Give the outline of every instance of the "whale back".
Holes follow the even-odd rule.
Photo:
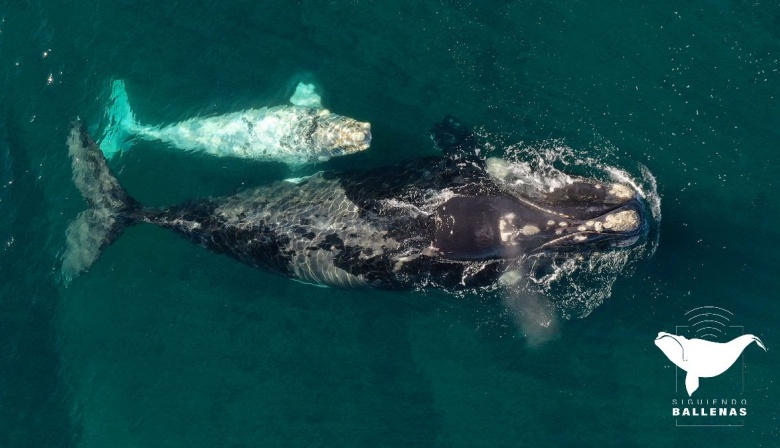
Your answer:
[[[746,347],[755,341],[760,347],[765,348],[759,339],[753,335],[748,334],[740,336],[728,342],[720,343],[698,339],[693,339],[688,341],[688,345],[690,356],[690,362],[687,368],[688,371],[702,377],[712,377],[720,375],[731,367],[742,354]]]
[[[232,196],[184,203],[162,211],[148,218],[150,222],[169,228],[207,249],[228,255],[250,265],[312,283],[342,287],[409,288],[424,284],[433,284],[456,288],[489,285],[498,277],[500,262],[483,262],[480,269],[472,269],[469,264],[441,259],[428,249],[433,238],[433,215],[438,205],[454,194],[474,194],[497,191],[483,172],[470,165],[462,166],[446,158],[419,159],[403,166],[356,172],[323,172],[291,182],[281,182],[242,191]]]
[[[359,122],[351,118],[332,113],[324,109],[291,105],[285,105],[235,112],[217,116],[193,118],[166,126],[141,126],[136,129],[137,136],[149,140],[161,140],[176,148],[219,156],[227,156],[297,164],[323,160],[333,157],[356,153],[367,149],[371,142],[370,124]]]

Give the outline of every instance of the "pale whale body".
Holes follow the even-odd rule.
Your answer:
[[[175,148],[217,156],[236,157],[264,161],[276,161],[293,165],[326,161],[333,157],[351,154],[367,149],[371,142],[370,124],[332,113],[321,106],[320,97],[311,84],[299,83],[289,105],[251,109],[213,117],[195,118],[165,126],[151,126],[140,124],[131,109],[124,82],[118,79],[112,83],[112,103],[109,109],[109,124],[99,145],[108,159],[128,149],[132,138],[162,141]]]
[[[623,185],[602,183],[593,179],[575,178],[555,189],[528,195],[514,183],[506,183],[507,173],[498,161],[480,159],[472,133],[451,117],[434,127],[433,138],[444,155],[416,160],[406,165],[367,171],[325,172],[293,182],[280,182],[246,190],[232,196],[191,201],[167,208],[146,208],[129,196],[109,170],[105,159],[79,121],[74,123],[67,141],[72,161],[74,182],[90,206],[69,225],[62,267],[64,278],[69,279],[89,268],[105,247],[118,238],[126,227],[143,222],[164,227],[209,250],[227,255],[249,265],[308,283],[333,286],[402,289],[433,287],[450,290],[487,287],[508,288],[521,273],[517,265],[528,255],[549,252],[561,257],[584,251],[611,251],[634,244],[646,230],[644,206],[637,193]]]
[[[676,365],[687,372],[685,383],[689,397],[699,386],[699,378],[708,378],[718,376],[730,368],[749,344],[753,342],[766,351],[766,347],[758,337],[750,334],[740,336],[726,343],[721,343],[695,338],[689,340],[685,337],[664,332],[659,332],[654,344]]]

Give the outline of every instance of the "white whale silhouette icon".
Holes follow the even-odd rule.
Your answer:
[[[731,367],[750,343],[755,341],[757,345],[766,351],[767,349],[759,338],[750,334],[740,336],[728,342],[720,343],[694,338],[689,340],[685,337],[664,332],[659,332],[654,344],[676,365],[687,372],[685,383],[689,397],[699,386],[699,378],[708,378],[718,376]]]

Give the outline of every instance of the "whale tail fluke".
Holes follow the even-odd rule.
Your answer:
[[[127,142],[128,138],[137,132],[140,126],[136,120],[135,116],[130,104],[124,81],[120,80],[115,80],[112,84],[110,99],[110,104],[106,111],[108,123],[105,129],[103,137],[100,143],[100,148],[107,158],[111,159],[124,150]]]
[[[62,258],[62,271],[63,279],[66,283],[90,267],[99,256],[103,249],[116,240],[128,226],[136,222],[142,212],[142,207],[137,201],[130,197],[109,170],[105,156],[88,134],[84,123],[77,119],[72,122],[67,142],[72,164],[73,178],[75,184],[90,207],[69,224],[66,234],[66,246]]]
[[[758,337],[751,335],[753,339],[754,343],[755,341],[757,345],[765,351],[769,351],[767,349],[763,343]]]
[[[685,383],[688,394],[690,396],[698,389],[699,385],[699,377],[690,373],[686,375]]]

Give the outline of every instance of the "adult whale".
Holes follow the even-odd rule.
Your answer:
[[[100,146],[106,156],[110,158],[127,148],[130,137],[136,137],[147,140],[159,140],[179,149],[222,157],[234,157],[265,161],[275,161],[294,165],[326,161],[331,158],[355,153],[368,149],[371,142],[370,124],[332,113],[322,107],[319,95],[312,84],[300,82],[288,105],[250,109],[218,116],[194,118],[164,126],[143,125],[137,121],[130,105],[124,81],[118,79],[112,83],[112,103],[108,111],[109,123]]]
[[[357,172],[323,172],[295,182],[280,182],[240,192],[233,196],[192,201],[166,208],[146,208],[129,196],[109,170],[104,156],[87,133],[81,120],[73,122],[67,142],[72,162],[74,182],[90,206],[69,225],[61,269],[67,280],[86,270],[97,259],[102,249],[117,239],[125,228],[141,222],[165,227],[214,252],[225,254],[247,264],[307,282],[342,287],[362,286],[389,289],[423,287],[464,288],[511,283],[516,279],[519,261],[532,253],[604,250],[633,244],[647,228],[643,204],[631,188],[618,184],[606,184],[591,179],[575,178],[551,191],[525,194],[503,175],[500,161],[480,159],[473,134],[450,116],[433,129],[433,139],[444,155],[417,160],[404,166]]]

